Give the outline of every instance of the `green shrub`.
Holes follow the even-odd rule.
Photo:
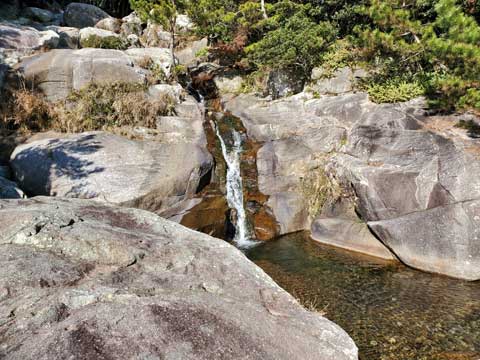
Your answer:
[[[94,35],[90,35],[89,37],[81,41],[81,46],[84,48],[94,48],[111,49],[124,50],[128,48],[128,44],[127,41],[119,37],[113,36],[102,37]]]
[[[309,77],[312,69],[316,64],[320,63],[323,53],[336,37],[336,29],[329,22],[316,23],[301,13],[297,13],[286,21],[285,26],[269,32],[259,41],[247,47],[245,51],[250,61],[259,67],[268,67],[272,69],[281,69],[290,68],[301,73],[306,77]]]
[[[377,103],[389,103],[404,102],[425,94],[425,89],[419,81],[415,80],[409,81],[402,79],[392,79],[382,82],[368,82],[362,87],[369,95],[370,100]]]

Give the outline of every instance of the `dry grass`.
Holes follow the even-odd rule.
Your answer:
[[[123,83],[114,83],[102,85],[92,84],[79,91],[72,92],[65,101],[50,103],[40,94],[23,89],[14,91],[11,97],[13,101],[9,103],[7,114],[3,119],[3,127],[36,131],[53,130],[64,132],[78,132],[96,130],[104,130],[124,126],[134,126],[155,127],[157,116],[171,114],[176,100],[166,95],[162,98],[158,98],[154,100],[148,99],[145,93],[146,87],[142,85]]]
[[[41,131],[49,127],[54,110],[52,105],[45,101],[42,95],[25,89],[20,89],[9,94],[6,98],[11,100],[2,107],[2,113],[1,125],[5,128],[13,128],[23,130]]]
[[[304,197],[307,201],[307,204],[310,217],[313,218],[320,214],[325,204],[329,201],[333,201],[339,198],[342,192],[340,186],[334,178],[330,177],[326,174],[324,166],[321,165],[308,171],[306,176],[301,180],[301,190]]]

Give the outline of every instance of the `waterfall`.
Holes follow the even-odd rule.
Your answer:
[[[227,165],[226,185],[228,206],[236,211],[237,220],[235,226],[235,236],[233,240],[237,247],[242,248],[249,248],[258,244],[258,242],[251,239],[250,233],[248,229],[246,213],[245,211],[243,197],[243,189],[240,165],[241,164],[240,157],[242,150],[242,140],[240,134],[232,128],[233,140],[233,146],[229,151],[222,137],[218,128],[214,123],[212,125],[220,142],[222,153]]]

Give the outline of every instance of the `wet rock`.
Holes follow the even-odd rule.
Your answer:
[[[101,49],[88,49],[72,50],[60,49],[36,55],[21,62],[18,67],[27,81],[35,85],[39,90],[43,92],[48,100],[54,101],[66,98],[73,89],[78,90],[90,83],[100,83],[123,82],[143,84],[146,80],[147,74],[146,70],[134,66],[130,56],[119,50]]]
[[[317,313],[307,311],[239,251],[225,242],[193,231],[163,219],[146,211],[116,207],[86,200],[38,197],[30,200],[0,200],[0,265],[2,269],[0,276],[0,320],[8,325],[2,333],[1,357],[8,359],[104,358],[113,359],[137,358],[210,359],[237,359],[245,356],[245,348],[252,359],[321,359],[357,360],[357,347],[343,330]]]
[[[169,143],[161,143],[157,141],[134,141],[103,132],[91,132],[63,137],[54,137],[36,141],[17,147],[11,157],[11,164],[15,177],[24,189],[33,195],[65,196],[75,198],[89,198],[112,203],[121,204],[152,210],[161,210],[195,194],[201,179],[212,168],[212,159],[207,150],[198,144],[181,141]]]
[[[106,12],[99,8],[93,5],[81,3],[71,3],[65,8],[64,17],[64,21],[67,26],[71,27],[82,28],[89,27],[93,27],[101,20],[110,17]]]

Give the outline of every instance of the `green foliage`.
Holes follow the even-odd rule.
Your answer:
[[[161,25],[166,29],[172,33],[175,29],[177,14],[185,10],[186,4],[185,0],[130,0],[131,6],[144,21],[150,20],[157,24]]]
[[[417,80],[412,80],[410,81],[399,78],[392,79],[380,82],[374,82],[368,83],[363,87],[369,95],[370,100],[377,103],[394,103],[407,101],[424,94],[425,90],[422,84]]]
[[[227,41],[232,40],[236,25],[235,24],[236,12],[238,9],[238,5],[236,1],[232,0],[199,0],[194,2],[191,6],[187,6],[187,13],[197,26],[197,33],[201,36],[207,36],[212,39]]]
[[[437,0],[410,1],[396,0],[386,1],[372,0],[370,6],[362,8],[362,13],[368,16],[373,23],[368,26],[358,26],[355,30],[358,35],[357,42],[363,49],[365,57],[376,65],[385,65],[380,69],[384,75],[391,74],[394,69],[399,74],[415,76],[433,75],[423,86],[433,105],[444,110],[452,110],[476,108],[478,104],[476,87],[480,78],[480,26],[474,18],[466,14],[462,7],[453,0]],[[375,94],[380,89],[375,86]]]
[[[348,41],[344,40],[340,40],[329,46],[327,51],[322,55],[320,63],[322,67],[323,71],[322,77],[328,78],[332,76],[335,71],[341,68],[352,65],[354,61],[353,56],[354,52]]]
[[[250,61],[260,67],[266,66],[272,69],[292,68],[299,71],[306,77],[308,77],[313,67],[321,61],[323,51],[332,43],[336,34],[335,29],[329,22],[316,23],[306,16],[300,13],[297,13],[288,19],[284,25],[275,30],[269,32],[259,41],[249,46],[245,50]]]
[[[81,41],[81,46],[84,48],[94,48],[111,49],[124,50],[128,48],[128,43],[123,39],[119,37],[113,36],[102,37],[94,35],[92,35],[87,38]]]

